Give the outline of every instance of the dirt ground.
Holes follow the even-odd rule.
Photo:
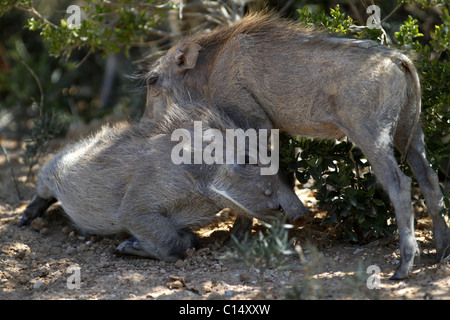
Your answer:
[[[416,236],[421,249],[421,256],[415,266],[411,277],[402,281],[392,281],[388,279],[395,271],[400,259],[397,239],[381,239],[365,245],[355,245],[339,241],[328,236],[329,229],[321,225],[318,218],[314,219],[292,231],[291,235],[302,248],[306,257],[302,260],[296,255],[292,256],[287,264],[291,268],[267,270],[261,278],[257,268],[236,261],[225,255],[232,249],[222,243],[227,240],[234,219],[224,214],[220,223],[197,230],[202,248],[188,252],[187,258],[172,264],[154,260],[114,255],[114,249],[122,241],[120,237],[104,238],[84,235],[77,230],[64,215],[56,203],[42,217],[37,219],[28,227],[18,227],[21,216],[33,194],[35,176],[26,182],[27,169],[20,157],[23,152],[24,145],[12,140],[0,139],[2,145],[8,153],[9,163],[4,155],[0,155],[0,299],[149,299],[153,300],[180,299],[223,299],[228,300],[261,299],[275,300],[284,299],[450,299],[450,265],[448,261],[437,264],[432,241],[431,221],[423,212],[423,207],[416,207],[417,221]],[[323,213],[317,210],[312,193],[307,190],[299,190],[299,195],[304,203],[319,217]],[[22,201],[19,200],[18,193],[11,177],[12,167]],[[58,150],[59,144],[54,144],[50,151]],[[41,161],[49,160],[51,154]]]

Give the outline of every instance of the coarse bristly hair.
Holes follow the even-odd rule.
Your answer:
[[[232,39],[236,36],[240,34],[254,35],[261,34],[269,34],[274,32],[278,32],[278,30],[288,31],[293,31],[297,32],[302,31],[309,32],[313,30],[312,28],[308,28],[294,21],[282,18],[276,13],[272,12],[259,12],[257,13],[251,13],[247,15],[242,19],[234,24],[221,27],[219,27],[208,33],[198,33],[188,38],[188,41],[195,42],[205,48],[219,44],[226,44],[228,40]]]
[[[282,17],[275,11],[268,9],[264,9],[257,12],[250,12],[240,20],[230,25],[220,26],[211,31],[203,30],[194,34],[188,35],[177,41],[179,44],[187,41],[196,42],[204,48],[208,48],[214,46],[220,46],[225,44],[239,34],[246,34],[250,35],[254,34],[269,33],[279,30],[291,30],[297,32],[310,32],[315,29],[310,26],[305,26],[297,22]],[[154,68],[154,63],[163,55],[163,51],[148,55],[140,61],[140,70],[135,75],[135,79],[141,81],[140,84],[146,84],[146,78],[149,74],[145,72]],[[320,30],[316,32],[322,33]]]
[[[227,129],[238,128],[235,122],[223,113],[219,108],[211,107],[199,102],[184,102],[180,103],[172,103],[163,115],[162,118],[153,119],[142,124],[151,131],[152,135],[161,134],[171,134],[174,130],[182,128],[193,128],[194,121],[201,121],[204,130],[210,128],[217,129],[223,133]]]

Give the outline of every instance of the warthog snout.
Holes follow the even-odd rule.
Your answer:
[[[304,223],[307,219],[309,217],[314,215],[310,210],[305,207],[301,208],[300,208],[292,215],[290,216],[292,217],[289,222],[293,224],[294,226],[298,226]]]
[[[267,208],[271,210],[275,210],[285,214],[287,219],[287,222],[295,224],[298,224],[306,219],[307,216],[312,213],[307,209],[293,191],[291,190],[284,184],[280,184],[276,192],[270,189],[265,189],[264,194],[268,199],[269,201],[266,205]]]
[[[303,206],[303,204],[300,206],[298,206],[294,208],[286,209],[281,205],[280,204],[279,209],[280,211],[285,213],[286,214],[287,222],[297,226],[303,223],[311,214],[310,210]]]

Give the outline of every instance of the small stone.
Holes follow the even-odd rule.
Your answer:
[[[186,257],[188,257],[188,258],[193,256],[196,250],[195,248],[190,248],[186,250]]]
[[[66,253],[70,255],[75,253],[77,249],[78,248],[69,245],[66,249]]]
[[[426,292],[423,298],[425,300],[431,300],[433,299],[433,295],[431,293],[427,292]]]
[[[169,282],[166,282],[166,286],[170,289],[180,289],[186,286],[186,279],[182,277],[173,275],[169,275]]]
[[[33,289],[39,289],[42,285],[43,284],[42,280],[38,280],[33,286]]]
[[[25,257],[26,253],[25,251],[21,251],[17,253],[16,253],[14,257],[17,259],[21,260]]]
[[[231,297],[236,293],[232,290],[225,290],[225,296],[229,298],[230,297]]]
[[[78,253],[82,253],[82,252],[86,251],[87,247],[88,246],[84,243],[82,244],[81,244],[77,247],[77,251]]]
[[[207,282],[201,281],[194,281],[190,283],[188,283],[186,284],[186,288],[189,290],[194,292],[200,295],[204,295],[212,291],[213,287],[213,285],[211,281],[205,281]]]
[[[179,280],[174,280],[176,281],[171,281],[166,283],[166,286],[170,289],[180,289],[184,287],[183,283]]]
[[[48,223],[48,222],[42,218],[41,217],[37,217],[31,222],[31,226],[34,230],[39,232],[40,231],[49,224]]]
[[[241,273],[240,275],[239,273],[239,280],[242,282],[248,282],[250,279],[249,275],[245,273]]]
[[[46,236],[44,235],[49,235],[51,233],[49,229],[50,228],[45,227],[43,228],[39,231],[40,234]]]
[[[187,263],[186,260],[179,260],[175,262],[175,267],[179,268],[183,268],[185,267]]]
[[[219,292],[213,291],[207,296],[207,300],[220,300],[225,298],[229,298],[232,297],[232,293],[231,295],[227,295],[227,291],[223,297]]]
[[[29,246],[25,244],[21,243],[16,243],[12,248],[15,252],[14,257],[20,260],[21,260],[31,253],[31,250]]]

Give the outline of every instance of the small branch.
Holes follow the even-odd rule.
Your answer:
[[[400,4],[395,7],[397,8],[395,8],[382,20],[381,20],[380,24],[384,23],[384,22],[392,16],[403,4],[403,3]]]
[[[289,9],[289,8],[294,1],[295,0],[290,0],[283,6],[284,7],[280,9],[279,14],[282,14]]]
[[[360,174],[359,167],[357,163],[354,158],[354,156],[352,150],[354,148],[352,148],[349,153],[350,158],[353,163],[355,169],[355,173],[357,182],[356,189],[359,190],[360,188]]]
[[[403,3],[401,3],[395,7],[384,19],[380,21],[380,25],[386,21],[388,19],[396,12],[402,7]],[[367,6],[365,2],[361,1],[361,2],[366,10],[367,8]],[[373,0],[372,1],[372,5],[375,5]],[[349,3],[350,3],[350,1],[346,1]]]
[[[181,39],[181,36],[169,32],[165,32],[154,28],[145,28],[145,31],[148,31],[149,33],[163,37],[169,38],[174,40],[178,40]]]
[[[26,68],[28,70],[35,80],[37,84],[40,91],[41,98],[40,99],[40,103],[39,107],[41,115],[42,117],[42,110],[44,102],[44,92],[40,81],[37,75],[36,74],[28,65],[22,58],[20,61]]]
[[[6,161],[8,164],[10,168],[11,173],[11,177],[15,186],[15,187],[19,201],[22,201],[22,196],[21,196],[19,188],[17,182],[8,154],[6,150],[0,142],[0,147],[2,150],[4,154]]]
[[[92,53],[93,49],[92,51],[92,47],[91,47],[88,52],[83,58],[75,67],[75,69],[78,69],[87,59]]]
[[[14,6],[14,8],[20,10],[32,13],[34,15],[40,19],[45,23],[51,26],[52,28],[56,29],[59,27],[44,17],[33,7],[26,7]]]

